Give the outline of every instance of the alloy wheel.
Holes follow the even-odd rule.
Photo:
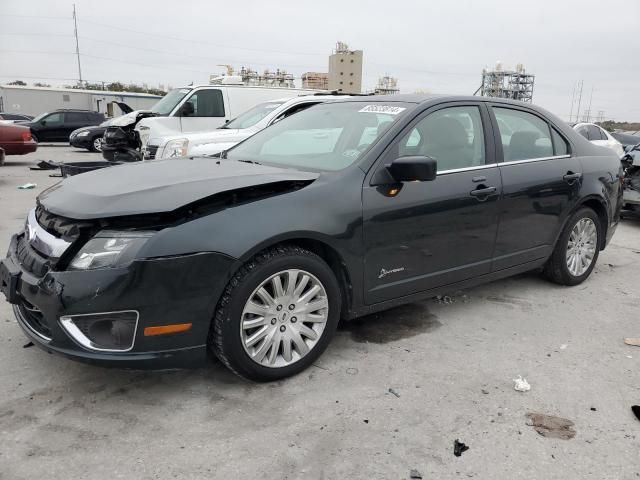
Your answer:
[[[102,151],[102,147],[103,139],[102,137],[98,137],[93,140],[93,146],[96,151],[100,152]]]
[[[295,363],[305,356],[317,345],[324,331],[328,318],[328,300],[325,288],[317,277],[306,271],[297,269],[288,269],[277,273],[265,280],[253,291],[244,307],[240,324],[242,343],[245,351],[253,361],[265,367],[276,368],[285,367]]]
[[[596,252],[598,235],[596,226],[593,220],[589,218],[581,218],[574,226],[569,236],[566,255],[567,268],[573,276],[578,277],[584,274],[590,268]]]

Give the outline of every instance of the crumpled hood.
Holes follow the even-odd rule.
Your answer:
[[[182,158],[135,163],[105,168],[70,177],[44,191],[38,198],[38,202],[48,211],[57,215],[80,220],[168,212],[213,195],[242,188],[286,181],[311,181],[317,179],[320,174],[229,160],[219,160],[212,158]]]

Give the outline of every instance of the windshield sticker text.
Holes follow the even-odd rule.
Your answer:
[[[399,107],[383,105],[368,105],[358,111],[358,112],[373,113],[381,113],[393,115],[396,115],[407,109],[404,107]]]

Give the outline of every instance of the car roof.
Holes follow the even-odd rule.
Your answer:
[[[518,106],[532,106],[532,104],[510,99],[492,97],[445,94],[391,94],[389,95],[359,95],[346,98],[336,97],[336,101],[353,102],[364,102],[368,103],[377,102],[399,102],[419,104],[429,103],[437,100],[441,102],[452,101],[476,101],[506,104]],[[534,108],[540,108],[534,104]]]

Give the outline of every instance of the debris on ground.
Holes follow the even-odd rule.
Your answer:
[[[52,161],[46,160],[48,161],[41,161],[37,163],[35,167],[30,167],[30,170],[55,170],[59,168],[60,164]]]
[[[446,295],[439,295],[435,297],[435,298],[438,303],[449,305],[447,304],[452,304],[456,301],[450,296]]]
[[[597,410],[595,407],[591,407],[590,410],[593,411],[597,411]]]
[[[567,344],[561,344],[560,347],[561,350],[565,350],[568,346]]]
[[[537,413],[527,413],[526,416],[528,418],[527,425],[533,426],[537,433],[545,437],[562,439],[566,440],[574,438],[576,434],[576,431],[572,429],[575,423],[567,419],[555,416]]]
[[[489,391],[485,389],[481,389],[482,394],[488,395],[489,393]]]
[[[521,392],[526,392],[530,390],[531,388],[530,384],[528,383],[526,379],[519,375],[518,378],[512,380],[515,382],[514,387],[515,390]]]
[[[34,343],[30,341],[31,342],[27,342],[29,343],[23,345],[23,348],[28,348],[34,346]]]
[[[457,458],[461,456],[463,452],[467,451],[470,448],[457,439],[454,442],[454,454]]]
[[[421,473],[417,470],[415,469],[411,469],[410,472],[410,479],[417,479],[419,480],[423,478]]]
[[[389,388],[388,391],[390,393],[395,396],[395,397],[400,398],[400,397],[399,393],[392,388]]]
[[[638,420],[640,420],[640,405],[635,405],[631,407],[632,411]]]
[[[624,338],[624,343],[628,345],[635,346],[640,346],[640,338],[639,338],[627,337],[629,338]]]
[[[34,183],[27,183],[22,185],[21,185],[16,188],[21,189],[32,189],[38,186]]]

